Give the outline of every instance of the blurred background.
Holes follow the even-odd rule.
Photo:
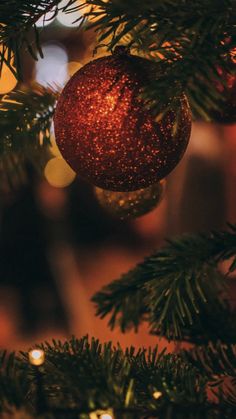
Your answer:
[[[181,162],[168,178],[165,196],[159,206],[146,215],[129,221],[120,221],[108,214],[97,202],[92,186],[77,177],[60,155],[55,142],[52,125],[51,134],[51,157],[45,166],[43,176],[39,176],[32,167],[28,167],[28,179],[18,188],[2,188],[0,194],[0,347],[10,349],[27,348],[33,343],[54,337],[63,339],[75,335],[80,337],[87,333],[104,341],[111,340],[116,344],[118,340],[123,345],[145,346],[157,344],[159,338],[149,335],[145,324],[137,334],[131,332],[123,335],[117,330],[111,332],[107,327],[107,319],[102,320],[95,317],[95,308],[90,299],[93,294],[110,281],[117,278],[163,244],[165,238],[187,232],[196,232],[225,227],[227,221],[234,222],[236,218],[235,188],[236,184],[236,125],[219,125],[210,123],[194,122],[189,148]],[[64,85],[75,72],[92,59],[105,54],[102,49],[93,57],[96,41],[94,32],[81,29],[78,22],[74,23],[78,16],[78,12],[71,14],[60,13],[55,19],[49,15],[48,20],[36,22],[39,28],[45,26],[41,36],[44,59],[33,60],[26,51],[23,58],[24,83],[38,82],[43,85]],[[8,93],[17,86],[17,82],[8,69],[4,67],[0,85],[0,95]],[[166,345],[166,341],[160,341],[160,347]],[[171,351],[175,346],[169,345]]]

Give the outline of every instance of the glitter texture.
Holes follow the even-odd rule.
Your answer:
[[[115,217],[121,219],[126,219],[138,217],[143,215],[149,212],[157,206],[161,201],[163,197],[165,188],[166,181],[162,180],[156,184],[152,185],[147,188],[142,189],[134,191],[124,192],[118,192],[105,190],[97,187],[95,189],[95,194],[101,206],[108,212]]]
[[[117,191],[131,191],[143,188],[155,183],[171,172],[183,156],[189,140],[191,128],[191,116],[187,100],[185,96],[180,97],[180,114],[175,135],[173,137],[173,126],[175,122],[175,113],[170,110],[159,123],[155,121],[152,115],[144,106],[140,96],[140,92],[147,77],[147,67],[150,67],[150,62],[144,59],[124,53],[118,53],[95,60],[86,65],[75,74],[66,85],[59,99],[54,117],[56,140],[58,146],[64,158],[79,175],[95,185],[105,189]]]

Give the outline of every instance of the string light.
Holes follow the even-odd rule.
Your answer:
[[[34,350],[30,350],[28,354],[29,358],[29,360],[30,364],[35,366],[39,366],[43,364],[45,360],[45,352],[41,349],[32,349]]]
[[[112,410],[103,411],[99,410],[98,410],[94,412],[89,413],[91,414],[89,415],[90,419],[114,419],[115,417]]]
[[[153,398],[157,400],[162,396],[162,392],[158,391],[155,391],[153,394]]]

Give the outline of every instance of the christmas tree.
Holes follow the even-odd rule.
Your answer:
[[[83,4],[70,0],[62,3],[58,0],[10,0],[0,5],[1,74],[6,67],[22,85],[1,98],[0,109],[1,132],[0,153],[1,183],[15,186],[26,174],[29,164],[40,170],[50,154],[51,126],[54,119],[57,142],[62,154],[74,170],[97,187],[97,195],[102,204],[115,211],[120,218],[127,218],[147,212],[161,200],[164,179],[180,161],[188,143],[192,119],[225,124],[236,122],[236,77],[235,73],[236,47],[236,0],[128,0],[88,0]],[[189,348],[171,354],[164,350],[131,348],[124,350],[110,343],[101,345],[95,338],[72,339],[65,342],[58,340],[35,346],[30,352],[12,353],[1,351],[0,410],[3,417],[81,418],[102,419],[125,418],[236,418],[236,311],[229,303],[230,275],[236,268],[236,225],[229,224],[224,230],[181,236],[173,239],[120,278],[104,288],[93,297],[99,317],[109,316],[109,328],[119,327],[123,333],[130,329],[138,330],[140,323],[147,322],[151,334],[165,337],[168,341],[187,342]],[[79,22],[83,30],[94,30],[97,35],[97,49],[104,48],[110,53],[88,64],[72,77],[61,93],[61,86],[25,86],[21,52],[26,49],[32,58],[42,55],[41,41],[47,21],[63,13],[70,16],[80,10]],[[228,261],[226,272],[222,270],[222,262]],[[36,25],[40,18],[44,24],[41,29]]]

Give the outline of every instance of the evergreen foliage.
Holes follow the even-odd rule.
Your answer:
[[[140,264],[117,280],[108,285],[94,296],[93,300],[97,306],[97,314],[103,318],[110,314],[109,327],[119,326],[123,332],[132,327],[137,328],[141,321],[148,321],[152,332],[163,335],[170,339],[184,339],[196,343],[210,340],[217,341],[235,342],[236,337],[235,330],[235,313],[231,311],[226,299],[227,287],[229,280],[227,276],[223,276],[217,268],[220,262],[234,257],[228,271],[232,272],[235,268],[236,244],[236,227],[231,225],[228,231],[214,232],[209,234],[187,235],[168,242],[167,246],[148,257]]]
[[[44,410],[40,417],[57,418],[89,418],[89,414],[100,410],[114,412],[115,417],[127,419],[136,418],[173,418],[186,419],[203,417],[208,418],[235,418],[235,406],[226,404],[221,393],[220,405],[207,397],[206,387],[216,381],[216,374],[221,374],[223,366],[227,367],[223,374],[230,373],[235,377],[236,365],[232,355],[235,351],[235,347],[224,345],[224,351],[220,344],[212,351],[205,348],[208,365],[202,362],[199,369],[199,362],[195,361],[194,353],[186,359],[185,354],[168,354],[164,351],[158,353],[158,346],[154,349],[138,349],[130,348],[124,351],[119,346],[115,348],[111,343],[101,345],[97,340],[85,338],[79,339],[73,338],[69,341],[63,343],[59,341],[38,345],[46,354],[45,362],[38,370],[28,364],[28,353],[2,355],[3,366],[0,378],[0,411],[24,408],[36,417],[35,407],[38,402],[37,398],[43,396],[45,401]],[[39,371],[42,377],[44,394],[37,394],[37,375]],[[214,368],[216,358],[220,367]]]
[[[104,345],[93,339],[89,341],[87,337],[64,342],[56,341],[39,345],[46,353],[46,361],[38,370],[29,364],[27,353],[14,354],[0,353],[0,414],[24,408],[33,417],[88,419],[92,411],[112,409],[116,418],[205,419],[236,418],[236,334],[235,330],[236,312],[229,306],[227,290],[231,280],[229,274],[236,270],[236,225],[230,225],[227,231],[185,236],[169,241],[166,246],[147,258],[143,262],[96,294],[93,299],[97,306],[97,314],[102,317],[110,316],[109,324],[112,329],[118,325],[123,332],[131,328],[137,329],[142,320],[149,323],[151,333],[164,336],[169,340],[185,340],[196,345],[191,350],[173,354],[158,352],[158,348],[150,350],[129,348],[125,351],[109,343]],[[88,16],[91,22],[88,27],[97,30],[100,44],[111,50],[120,43],[153,62],[153,79],[143,94],[147,104],[160,118],[169,107],[175,107],[179,96],[183,91],[187,95],[194,115],[209,121],[213,111],[219,110],[226,99],[227,78],[222,78],[219,69],[225,74],[235,74],[236,23],[236,0],[87,0],[81,7],[73,0],[68,0],[66,6],[60,6],[60,0],[10,0],[0,4],[0,73],[5,63],[17,78],[22,78],[21,53],[26,47],[33,58],[42,55],[40,43],[40,30],[36,26],[37,20],[52,10],[56,15],[60,9],[67,13],[90,6],[80,23]],[[0,100],[0,173],[14,183],[26,161],[39,162],[49,151],[51,123],[58,92],[50,87],[30,86],[13,92]],[[224,275],[220,268],[223,261],[230,262],[228,273]],[[39,373],[43,383],[40,394],[38,380]],[[40,396],[44,412],[39,412]],[[223,90],[216,89],[217,83],[223,84]]]
[[[76,10],[75,5],[76,0],[68,0],[66,6],[60,7],[59,4],[61,0],[32,0],[28,1],[16,0],[8,0],[6,6],[6,2],[1,2],[0,7],[0,42],[1,46],[0,59],[0,71],[4,63],[7,64],[13,73],[18,78],[22,78],[21,51],[23,49],[27,49],[33,58],[37,61],[37,53],[43,58],[43,53],[40,44],[40,38],[39,34],[40,30],[36,26],[36,22],[41,18],[46,18],[46,14],[51,11],[55,12],[51,15],[51,19],[56,16],[59,10],[69,13],[71,11]],[[32,40],[32,33],[34,34],[33,41]]]
[[[1,182],[6,181],[10,182],[13,186],[18,183],[20,178],[24,176],[25,163],[30,162],[37,168],[41,167],[46,160],[48,153],[48,147],[50,144],[50,133],[52,120],[57,94],[55,90],[51,88],[45,88],[39,85],[26,87],[21,90],[16,90],[3,97],[0,102],[0,118],[1,122],[0,145],[0,164]]]

